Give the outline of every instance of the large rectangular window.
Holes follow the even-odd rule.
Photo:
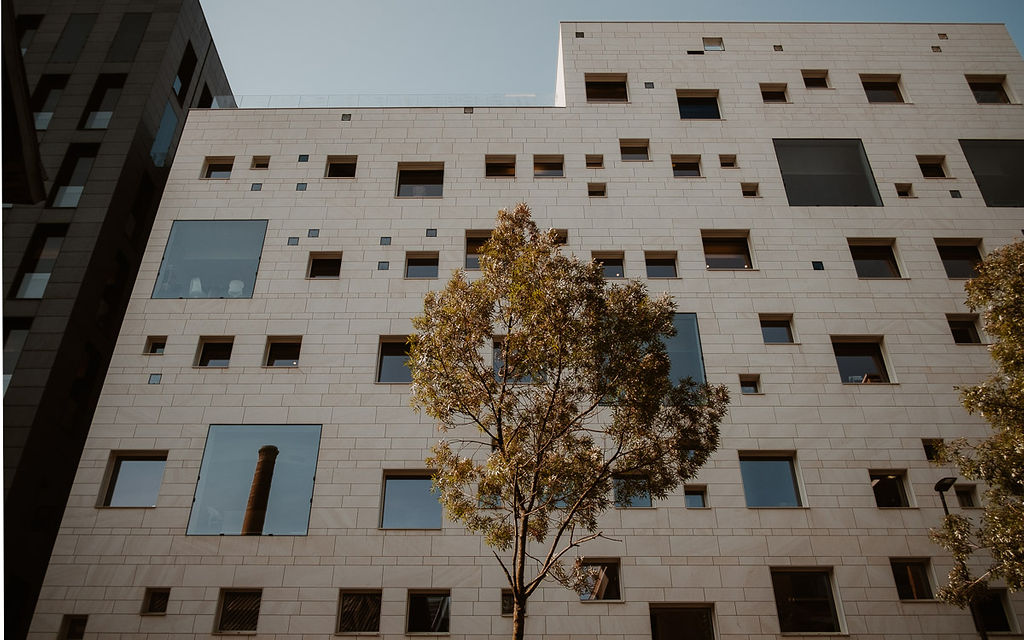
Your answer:
[[[833,347],[842,382],[846,384],[889,383],[889,379],[880,345],[880,339],[870,338],[833,338]]]
[[[398,166],[398,172],[396,197],[443,197],[444,167],[443,163],[407,164],[401,162]]]
[[[786,569],[771,569],[772,583],[775,597],[780,628],[783,633],[838,633],[842,631],[835,601],[832,590],[830,569]]]
[[[774,139],[774,145],[789,204],[793,206],[883,206],[861,139]]]
[[[61,34],[51,54],[50,62],[65,62],[70,63],[77,62],[80,54],[87,40],[98,15],[94,13],[73,13],[69,17]]]
[[[667,353],[670,360],[670,379],[674,384],[687,377],[699,384],[705,382],[705,373],[696,313],[676,313],[673,320],[673,324],[677,334],[664,340]]]
[[[740,454],[740,467],[747,507],[797,507],[802,506],[798,485],[794,460],[791,455]]]
[[[713,605],[704,603],[694,604],[682,604],[672,605],[651,603],[650,608],[651,632],[652,640],[715,640],[714,619]]]
[[[720,119],[721,117],[718,99],[718,90],[677,90],[677,103],[681,119]]]
[[[1024,140],[960,140],[960,144],[987,206],[992,207],[1024,207]]]
[[[173,223],[153,293],[152,298],[251,298],[257,273],[267,226],[267,220],[227,220],[187,221],[180,220]]]
[[[210,425],[187,531],[189,535],[302,535],[307,534],[314,479],[320,443],[321,425]]]
[[[141,42],[149,23],[151,13],[125,13],[122,19],[106,56],[106,62],[129,62],[133,61],[137,50]]]
[[[393,475],[384,478],[384,492],[382,504],[380,527],[384,529],[441,529],[441,506],[436,496],[431,493],[432,481],[429,475]]]
[[[31,299],[42,298],[54,268],[64,240],[68,230],[68,224],[43,224],[38,225],[28,246],[18,279],[18,287],[15,293],[14,298]]]

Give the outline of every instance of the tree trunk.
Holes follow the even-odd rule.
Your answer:
[[[525,609],[525,602],[521,603],[514,595],[513,622],[513,636],[514,640],[524,640]]]

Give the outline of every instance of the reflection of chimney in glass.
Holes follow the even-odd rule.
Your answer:
[[[277,454],[279,453],[278,448],[272,445],[265,445],[259,449],[257,463],[255,468],[241,533],[243,535],[262,535]]]

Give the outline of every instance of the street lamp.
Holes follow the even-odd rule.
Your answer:
[[[935,483],[934,490],[939,493],[944,512],[946,516],[950,515],[946,501],[944,496],[945,492],[949,490],[955,483],[958,477],[944,477]]]
[[[953,487],[958,477],[943,477],[935,483],[933,488],[939,494],[944,512],[947,519],[950,514],[944,495],[946,491]],[[975,595],[970,595],[969,607],[976,627],[982,640],[989,640],[977,604]]]

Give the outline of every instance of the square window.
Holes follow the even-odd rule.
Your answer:
[[[252,191],[262,191],[262,183],[252,183],[250,189]]]
[[[187,535],[274,535],[294,536],[307,534],[310,510],[322,425],[300,424],[274,425],[244,425],[216,424],[209,427],[187,529]]]
[[[267,220],[178,220],[173,223],[153,291],[152,298],[251,298],[261,256],[267,225]]]
[[[746,232],[736,236],[719,235],[715,232],[706,236],[703,232],[702,238],[707,270],[725,270],[752,269],[752,262]]]
[[[671,159],[673,174],[674,177],[701,177],[700,155],[672,155]]]
[[[485,231],[467,231],[465,246],[466,244],[465,270],[480,270],[480,264],[479,260],[483,245],[489,240],[491,233],[490,229]]]
[[[351,121],[352,119],[352,114],[350,113],[344,113],[342,114],[341,115],[341,121]]]
[[[951,198],[958,199],[962,198],[962,195],[960,190],[951,190],[949,191]]]
[[[377,270],[389,270],[389,262],[387,261],[378,261],[377,266]]]
[[[783,83],[761,83],[760,88],[761,96],[764,103],[789,103],[787,92],[787,85]]]
[[[774,145],[788,201],[791,206],[883,206],[861,139],[774,139]]]
[[[233,337],[201,337],[199,343],[195,364],[198,367],[228,367],[233,346]]]
[[[960,144],[976,182],[988,207],[1024,207],[1024,140],[959,140]]]
[[[713,604],[686,604],[672,605],[651,603],[650,608],[651,632],[651,640],[677,640],[684,637],[688,640],[715,640]]]
[[[855,338],[847,339],[839,339],[833,338],[833,347],[841,380],[845,384],[890,383],[882,354],[880,340]]]
[[[961,508],[979,508],[979,502],[977,498],[977,491],[975,485],[958,485],[954,485],[954,489],[958,503]]]
[[[653,82],[644,82],[644,88],[647,89],[654,89],[655,87],[655,83]]]
[[[160,355],[164,353],[166,345],[167,336],[148,336],[146,342],[144,349],[144,354],[155,355]]]
[[[167,457],[165,451],[137,454],[115,453],[111,456],[108,469],[109,475],[100,505],[108,507],[155,507],[160,489]]]
[[[215,632],[221,633],[228,632],[256,632],[262,596],[261,590],[221,590],[221,604],[219,608]]]
[[[582,565],[583,570],[590,574],[585,581],[584,586],[579,595],[580,601],[621,600],[621,592],[619,578],[619,560],[592,561],[586,559]]]
[[[982,259],[979,249],[979,242],[975,240],[944,240],[936,239],[936,246],[948,278],[963,279],[975,278],[978,274],[977,268]]]
[[[678,90],[677,95],[677,102],[681,119],[721,119],[717,90]]]
[[[738,167],[736,155],[732,154],[719,154],[720,166],[723,168],[736,168]]]
[[[585,74],[585,89],[587,102],[602,103],[621,103],[628,102],[627,79],[626,74]]]
[[[306,191],[307,189],[307,183],[297,183],[295,189],[297,191]]]
[[[264,363],[266,367],[297,367],[299,364],[299,359],[301,348],[301,337],[269,337],[267,342],[266,357]]]
[[[978,104],[1010,104],[1011,102],[1005,88],[1005,75],[967,75],[966,79],[973,94]]]
[[[340,276],[342,257],[342,252],[321,252],[310,254],[308,273],[307,277],[310,279],[338,279]]]
[[[914,197],[913,188],[912,184],[908,183],[896,183],[895,186],[898,197],[903,198],[910,198]]]
[[[802,507],[793,455],[780,455],[740,454],[740,468],[747,507],[757,508],[770,507]]]
[[[588,183],[588,197],[606,197],[607,195],[606,183]]]
[[[1006,590],[990,588],[975,600],[975,605],[978,613],[978,617],[975,622],[976,629],[981,630],[981,628],[988,632],[1012,632],[1011,618],[1006,600]]]
[[[932,52],[938,52],[936,53],[942,52],[941,46],[934,45],[930,47]]]
[[[619,279],[624,278],[624,258],[622,253],[610,254],[601,254],[595,253],[592,258],[601,265],[604,278],[609,279]]]
[[[850,240],[849,247],[856,271],[859,278],[900,278],[901,276],[895,257],[891,240],[878,244],[867,244],[868,241]]]
[[[819,88],[828,88],[828,70],[802,70],[801,72],[804,84],[806,88],[818,89]]]
[[[423,278],[428,279],[437,278],[439,271],[439,255],[436,253],[407,253],[405,277],[410,279]]]
[[[330,178],[354,178],[356,172],[357,156],[348,155],[350,156],[328,156],[325,171],[325,177]]]
[[[586,168],[599,169],[604,168],[603,161],[603,155],[597,154],[589,154],[585,156]]]
[[[900,75],[860,75],[864,90],[869,103],[901,103],[905,102],[900,86]]]
[[[784,50],[783,45],[779,44],[774,44],[773,47],[773,51],[780,52]]]
[[[64,615],[62,621],[61,628],[58,635],[58,640],[81,640],[85,637],[85,633],[88,617],[85,615]]]
[[[760,197],[759,190],[759,183],[741,183],[741,192],[743,197],[752,198]]]
[[[930,178],[944,178],[949,177],[945,167],[945,156],[917,156],[917,160],[923,177]]]
[[[443,163],[429,163],[419,164],[399,163],[398,168],[397,188],[396,197],[443,197],[444,167]]]
[[[487,155],[485,158],[485,176],[495,178],[515,178],[516,158],[514,155]]]
[[[746,374],[739,376],[741,391],[742,394],[760,394],[760,378],[758,374]]]
[[[946,316],[952,336],[955,344],[980,344],[981,340],[977,327],[977,316]]]
[[[564,158],[560,155],[534,155],[534,177],[564,177]]]
[[[377,383],[412,383],[411,372],[407,365],[409,355],[407,339],[404,337],[394,339],[382,339],[380,344],[377,377]]]
[[[821,271],[824,270],[824,265],[822,261],[812,261],[812,269],[817,271]]]
[[[792,316],[770,316],[762,315],[759,316],[762,335],[765,344],[775,344],[794,343],[792,327]]]
[[[382,246],[387,246],[391,245],[392,238],[388,236],[382,236],[379,241],[379,245]]]
[[[613,477],[613,497],[615,508],[652,508],[652,501],[649,488],[649,479],[643,476],[617,475]]]
[[[814,569],[796,570],[788,568],[773,569],[771,571],[772,582],[781,632],[788,633],[821,632],[830,633],[838,633],[842,631],[832,588],[830,569]]]
[[[233,157],[206,157],[204,163],[202,177],[205,179],[229,179],[233,168]]]
[[[162,374],[150,374],[148,378],[148,384],[160,384],[162,379]]]
[[[412,475],[397,474],[393,475],[385,475],[380,525],[381,529],[440,529],[442,521],[441,506],[436,495],[432,491],[432,481],[429,474]]]
[[[676,261],[676,256],[675,252],[663,253],[665,252],[645,252],[646,274],[648,278],[677,278]]]
[[[302,163],[308,162],[309,158],[309,154],[300,154],[299,156],[298,154],[297,162]]]
[[[687,378],[698,384],[705,382],[705,373],[697,317],[695,313],[675,313],[673,317],[673,326],[676,331],[675,335],[663,339],[670,364],[670,380],[677,385]]]
[[[142,606],[140,613],[143,615],[163,615],[167,613],[169,601],[170,588],[147,588],[144,595]]]
[[[342,590],[340,594],[337,633],[375,633],[379,631],[381,615],[382,594],[380,590],[370,591],[354,591]]]
[[[708,508],[707,497],[707,491],[705,487],[701,486],[686,486],[684,489],[684,504],[686,508]]]
[[[870,481],[877,507],[882,508],[906,508],[910,506],[906,488],[905,472],[901,471],[887,472],[869,472]]]
[[[296,237],[288,237],[287,240],[287,245],[290,246],[297,246],[299,243],[299,237],[295,236]]]
[[[702,40],[704,51],[721,51],[725,50],[723,39],[719,37],[704,37]]]
[[[437,237],[437,229],[435,228],[427,228],[425,231],[425,237]]]
[[[449,633],[451,598],[449,591],[440,591],[438,592],[410,592],[408,598],[407,633]]]
[[[620,154],[623,161],[650,161],[649,146],[649,140],[620,140]]]
[[[943,439],[922,439],[922,446],[925,454],[926,460],[934,462],[939,460],[939,449],[943,443]]]
[[[316,228],[312,228],[307,230],[307,237],[312,238],[314,238],[319,237],[320,231],[320,230]]]
[[[267,169],[269,168],[270,156],[253,156],[251,160],[250,169],[256,170]]]

